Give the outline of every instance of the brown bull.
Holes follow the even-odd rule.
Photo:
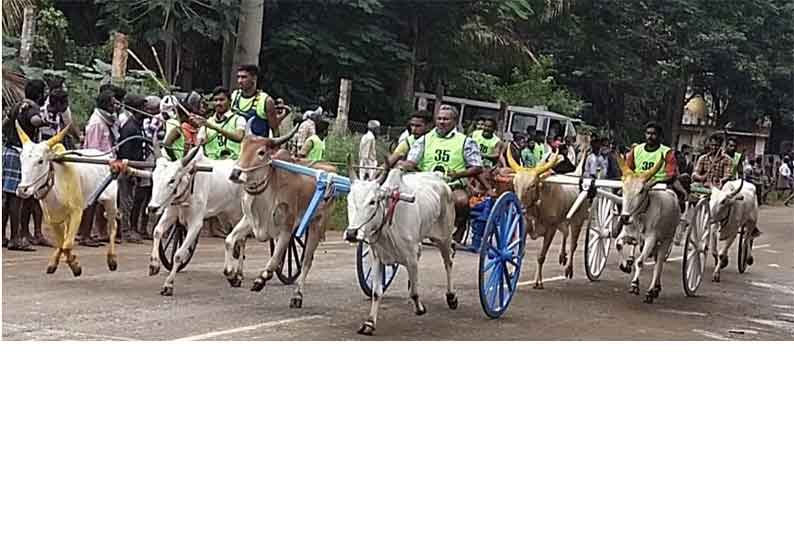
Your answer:
[[[589,212],[589,205],[581,205],[570,221],[567,218],[568,212],[579,195],[578,187],[542,182],[552,174],[551,170],[557,162],[557,155],[552,156],[549,161],[534,168],[526,168],[519,165],[515,160],[509,148],[507,154],[509,165],[516,174],[513,181],[515,192],[525,209],[528,233],[532,239],[543,236],[543,244],[537,258],[537,267],[533,289],[543,289],[542,270],[548,251],[557,231],[563,232],[563,239],[559,261],[560,265],[565,266],[564,273],[566,278],[573,278],[573,259],[577,246],[580,233]],[[570,252],[566,253],[566,243],[570,237]]]
[[[246,238],[251,233],[260,241],[275,240],[275,250],[264,268],[253,282],[251,291],[261,291],[282,263],[294,231],[307,208],[315,192],[316,184],[313,177],[290,172],[273,167],[272,160],[293,161],[288,152],[279,147],[297,133],[297,126],[292,132],[279,138],[265,138],[248,134],[243,140],[239,159],[230,177],[231,181],[243,185],[242,206],[244,216],[225,240],[225,260],[224,273],[232,287],[240,287],[243,279],[243,266]],[[315,250],[323,234],[330,209],[330,202],[323,200],[309,226],[301,272],[289,307],[302,308],[303,290],[306,278],[311,267]],[[312,167],[333,172],[333,166],[315,162]],[[303,165],[308,162],[297,161]]]

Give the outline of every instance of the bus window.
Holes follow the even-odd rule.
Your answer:
[[[469,133],[474,130],[474,127],[478,118],[482,116],[496,120],[498,123],[498,110],[494,110],[492,109],[479,107],[471,105],[466,105],[462,114],[461,124],[465,132]]]
[[[554,137],[558,136],[562,137],[564,136],[562,123],[558,120],[554,119],[550,121],[548,133],[548,137]]]
[[[518,133],[525,134],[530,133],[534,135],[537,128],[538,120],[536,116],[517,113],[514,113],[512,119],[509,131],[512,133]]]

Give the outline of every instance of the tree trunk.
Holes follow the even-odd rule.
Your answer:
[[[436,97],[434,109],[434,116],[435,118],[438,114],[439,109],[443,102],[443,98],[445,90],[444,84],[443,80],[439,78],[436,83],[436,88],[435,93]]]
[[[350,105],[350,101],[352,92],[352,82],[350,79],[342,78],[340,82],[339,100],[338,107],[337,116],[334,127],[334,132],[338,134],[345,134],[348,130],[348,117]]]
[[[668,135],[667,140],[673,149],[677,149],[680,133],[683,114],[684,102],[686,95],[686,83],[685,80],[677,83],[667,96],[665,101],[664,124],[663,124]]]
[[[128,52],[128,39],[125,34],[118,32],[114,36],[114,41],[112,61],[111,72],[111,82],[115,85],[123,87],[127,68]]]
[[[264,14],[264,4],[263,0],[241,0],[237,41],[234,52],[233,63],[233,72],[242,64],[259,64],[259,56],[261,48]]]
[[[415,87],[417,53],[419,41],[419,15],[414,9],[411,13],[411,43],[412,45],[410,58],[406,65],[399,91],[401,101],[407,104],[410,104],[409,109],[413,110]]]
[[[23,22],[21,34],[20,53],[20,63],[24,66],[30,65],[32,58],[33,38],[34,40],[36,21],[34,7],[29,6],[24,8],[23,17]]]
[[[223,87],[230,88],[234,81],[232,70],[235,46],[236,46],[236,38],[231,34],[226,33],[223,40],[222,59],[222,77]]]
[[[164,41],[165,48],[164,61],[164,65],[165,75],[168,79],[166,83],[171,86],[174,81],[175,72],[174,65],[174,29],[173,14],[171,14],[166,27],[166,35]]]

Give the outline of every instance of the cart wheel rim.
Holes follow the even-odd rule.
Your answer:
[[[692,223],[688,226],[685,240],[684,255],[682,266],[682,280],[686,296],[694,296],[702,283],[705,271],[709,241],[709,215],[708,200],[702,200],[696,207]]]
[[[615,216],[612,212],[614,204],[606,198],[598,195],[592,207],[585,234],[585,270],[589,280],[593,281],[598,279],[605,269],[612,245],[611,228]]]
[[[360,288],[366,297],[372,298],[372,277],[373,263],[370,253],[371,249],[368,243],[363,241],[358,244],[356,252],[356,261],[357,275]],[[383,292],[385,293],[398,273],[399,267],[398,263],[391,265],[384,265],[383,280]]]
[[[302,271],[302,267],[305,254],[305,248],[309,232],[305,232],[303,237],[298,238],[293,234],[286,250],[280,266],[275,272],[281,282],[286,285],[291,285],[298,279]],[[271,255],[275,252],[275,240],[271,239],[269,244]]]
[[[742,227],[739,234],[738,253],[738,270],[741,275],[746,271],[747,265],[747,241],[746,231],[744,227]]]
[[[480,249],[479,276],[479,289],[481,305],[486,315],[492,318],[499,318],[505,313],[518,287],[525,242],[525,227],[519,202],[514,193],[508,192],[499,197],[492,209],[486,225]]]

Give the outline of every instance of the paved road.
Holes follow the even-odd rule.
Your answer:
[[[339,234],[332,231],[320,248],[306,286],[303,309],[289,309],[292,287],[283,286],[275,279],[259,294],[248,290],[255,267],[264,266],[267,246],[253,243],[247,258],[248,277],[243,288],[230,289],[221,273],[223,254],[221,239],[203,238],[191,265],[177,277],[175,296],[167,299],[158,294],[165,275],[147,276],[149,245],[120,245],[119,271],[112,273],[105,268],[103,249],[79,248],[84,275],[74,279],[64,263],[53,277],[44,274],[47,254],[43,248],[32,254],[3,251],[2,330],[5,340],[162,340],[166,339],[267,340],[360,340],[355,333],[368,310],[368,302],[357,288],[353,247],[338,240]],[[528,243],[521,287],[505,317],[495,322],[486,318],[480,309],[476,278],[477,260],[473,254],[458,253],[454,273],[461,304],[457,311],[449,311],[444,300],[444,272],[436,250],[426,249],[421,260],[421,292],[429,314],[414,317],[407,295],[407,278],[403,269],[382,304],[376,339],[395,340],[657,340],[793,340],[794,332],[794,210],[779,207],[763,207],[760,222],[765,235],[756,242],[756,264],[741,277],[736,270],[734,249],[731,262],[718,285],[706,279],[697,298],[686,298],[681,288],[680,248],[676,248],[664,272],[662,297],[651,307],[627,292],[628,278],[618,270],[614,252],[601,281],[591,284],[584,276],[581,251],[577,254],[575,279],[564,280],[556,263],[560,239],[552,248],[545,271],[546,289],[538,292],[531,288],[539,242]],[[651,279],[648,271],[642,285]]]

